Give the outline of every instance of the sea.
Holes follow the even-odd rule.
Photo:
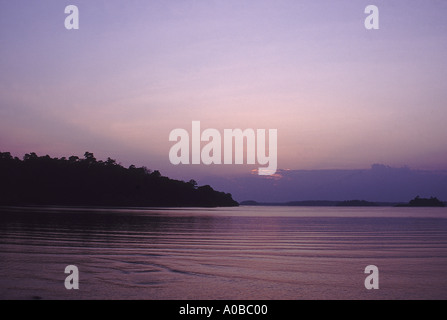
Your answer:
[[[240,206],[232,208],[108,208],[50,207],[0,207],[0,299],[5,300],[198,300],[373,300],[447,300],[447,208],[344,207]],[[66,271],[67,266],[75,266],[77,273]],[[78,283],[78,288],[67,288],[67,280],[71,284]],[[374,272],[367,266],[375,266]]]

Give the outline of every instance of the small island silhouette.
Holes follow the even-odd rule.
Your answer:
[[[444,203],[435,197],[425,198],[421,198],[418,196],[412,200],[407,204],[399,204],[395,206],[397,207],[445,207],[445,203]]]
[[[22,160],[16,157],[12,157],[9,152],[0,152],[0,205],[53,205],[76,206],[107,206],[140,207],[227,207],[240,205],[232,198],[232,194],[215,191],[210,185],[198,186],[194,179],[187,182],[171,179],[162,175],[158,170],[152,171],[144,167],[136,167],[132,165],[126,168],[119,164],[113,159],[109,158],[105,161],[97,160],[93,153],[85,152],[83,159],[76,156],[64,157],[59,159],[48,156],[39,156],[35,153],[26,154]]]

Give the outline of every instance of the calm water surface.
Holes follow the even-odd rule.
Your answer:
[[[0,208],[0,299],[250,299],[447,299],[447,208],[355,208],[315,207],[240,207],[220,209],[86,209],[64,208]],[[77,265],[80,273],[80,290],[66,290],[64,285],[65,275],[64,270],[67,265]],[[372,264],[379,268],[379,290],[365,290],[365,267]]]

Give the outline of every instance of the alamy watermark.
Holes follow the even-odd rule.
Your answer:
[[[65,19],[64,24],[67,30],[79,30],[79,8],[75,5],[69,5],[65,7],[65,14],[68,14]],[[364,13],[368,15],[364,21],[364,25],[367,30],[375,30],[379,29],[379,10],[377,6],[373,5],[369,5],[365,8]]]
[[[368,5],[365,9],[364,14],[369,14],[365,20],[364,23],[366,29],[369,30],[373,30],[371,29],[378,30],[379,28],[379,10],[377,6],[373,5]]]
[[[364,282],[365,288],[369,290],[374,289],[379,289],[379,270],[377,266],[373,265],[368,265],[365,269],[364,274],[370,274],[366,277]]]
[[[69,15],[65,18],[64,25],[67,30],[78,30],[79,28],[79,10],[77,6],[73,5],[68,5],[70,6],[66,6],[64,13]]]
[[[201,126],[200,121],[192,121],[191,136],[187,130],[178,128],[171,131],[169,137],[169,141],[178,142],[171,147],[169,154],[169,158],[171,163],[175,165],[202,164],[208,165],[233,164],[233,157],[236,165],[244,164],[244,154],[246,159],[246,164],[258,164],[265,167],[258,167],[258,175],[272,175],[276,173],[277,167],[277,129],[268,129],[268,154],[266,154],[266,129],[244,129],[223,129],[223,142],[221,133],[216,129],[209,128],[201,132]],[[203,147],[201,142],[208,142]],[[244,152],[244,146],[246,146],[246,152]],[[222,154],[222,144],[223,146],[223,157]]]
[[[68,290],[73,290],[71,289],[78,290],[79,288],[79,271],[76,265],[67,265],[65,269],[65,274],[69,274],[66,278],[64,282],[65,288]]]

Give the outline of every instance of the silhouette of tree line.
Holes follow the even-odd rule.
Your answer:
[[[365,200],[350,200],[346,201],[342,201],[338,203],[337,202],[337,206],[344,207],[373,207],[378,206],[378,204],[374,202],[370,202]]]
[[[410,201],[408,205],[406,206],[415,207],[445,207],[445,204],[435,197],[426,198],[422,198],[418,196],[417,197]]]
[[[238,206],[237,202],[233,200],[231,194],[216,191],[208,185],[198,186],[196,181],[192,180],[188,182],[171,179],[161,175],[159,171],[152,171],[145,167],[137,167],[133,165],[126,168],[119,164],[113,159],[109,158],[105,161],[97,160],[93,153],[85,152],[83,159],[76,156],[53,158],[49,156],[39,156],[35,153],[26,154],[22,160],[13,156],[8,152],[0,152],[0,205],[62,205],[85,206],[122,206],[191,207],[196,206],[201,207]]]

